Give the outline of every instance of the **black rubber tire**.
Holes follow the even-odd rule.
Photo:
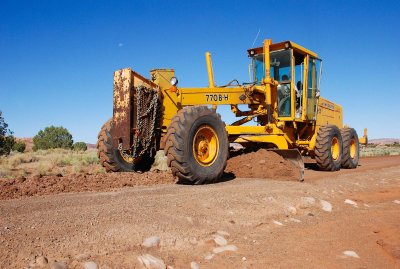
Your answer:
[[[314,148],[315,158],[318,166],[321,170],[328,171],[336,171],[340,170],[342,158],[342,149],[343,145],[341,136],[340,131],[335,125],[327,125],[319,128],[317,135],[315,149]],[[331,150],[332,142],[335,137],[337,138],[339,145],[339,154],[336,160],[333,158]]]
[[[125,161],[120,154],[118,149],[112,148],[112,142],[111,131],[113,127],[112,120],[111,118],[102,126],[101,130],[98,135],[98,141],[96,146],[99,160],[101,165],[104,167],[107,172],[127,172],[142,171],[146,171],[150,170],[151,166],[155,159],[147,155],[142,157],[138,163],[133,164]]]
[[[174,176],[178,177],[181,183],[192,184],[200,184],[213,182],[221,177],[227,164],[228,152],[229,143],[225,127],[225,123],[221,120],[221,116],[214,111],[205,106],[190,106],[182,109],[173,117],[172,121],[167,130],[166,139],[166,144],[164,149],[168,164],[171,169]],[[219,143],[218,154],[212,164],[208,166],[203,166],[196,161],[193,151],[193,143],[194,137],[198,129],[206,124],[212,128],[218,138]]]
[[[343,151],[342,158],[341,167],[347,169],[353,169],[357,167],[358,166],[359,158],[359,153],[360,149],[359,145],[359,141],[357,133],[353,128],[344,128],[340,130],[343,142]],[[351,156],[350,151],[351,141],[354,140],[356,151],[354,157]]]

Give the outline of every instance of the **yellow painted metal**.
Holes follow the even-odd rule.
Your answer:
[[[309,55],[306,55],[304,62],[303,85],[304,83],[303,87],[302,98],[303,102],[302,107],[302,115],[301,119],[304,121],[308,120],[307,117],[307,95],[308,90],[307,90],[309,86],[308,85],[308,77],[307,75],[308,73]]]
[[[171,78],[175,76],[175,74],[174,69],[152,69],[150,72],[151,80],[155,83],[161,88],[163,89],[170,88],[171,86],[170,82]]]
[[[283,135],[242,135],[235,139],[234,142],[239,143],[251,142],[262,143],[268,143],[273,144],[279,149],[288,149],[289,147],[287,142]]]
[[[303,47],[291,41],[284,41],[278,43],[270,44],[269,49],[271,51],[284,50],[282,49],[292,48],[297,51],[303,54],[313,56],[311,57],[318,58],[318,55],[314,52]],[[250,56],[250,51],[252,51],[256,54],[257,54],[263,53],[263,47],[259,47],[255,48],[252,48],[247,50]]]
[[[268,83],[271,78],[270,73],[270,53],[269,49],[271,44],[272,44],[272,40],[268,39],[264,41],[263,46],[264,63],[265,67],[265,74],[264,83],[268,85],[270,84]]]
[[[304,47],[297,44],[291,41],[289,41],[290,44],[293,49],[294,47],[294,49],[304,53],[305,54],[309,55],[315,58],[318,58],[318,55],[314,52],[312,52],[312,51],[305,48]]]
[[[356,149],[357,149],[355,141],[355,139],[351,139],[350,144],[350,156],[351,158],[355,158],[356,154]]]
[[[320,97],[318,103],[318,108],[316,118],[317,118],[316,123],[317,126],[322,126],[330,124],[332,125],[336,125],[339,129],[343,128],[342,106],[341,106],[330,101],[324,98]]]
[[[266,107],[268,115],[267,116],[267,125],[270,124],[271,114],[272,114],[271,110],[272,98],[271,89],[271,85],[272,85],[276,86],[270,75],[270,57],[269,48],[272,43],[272,39],[268,39],[264,41],[263,46],[264,55],[265,73],[266,75],[263,82],[265,85],[265,102],[267,107]]]
[[[295,79],[292,79],[291,82],[290,86],[291,92],[291,96],[293,100],[291,103],[291,120],[296,124],[294,121],[295,121],[296,107],[296,98],[295,83]],[[291,61],[291,67],[292,65],[291,76],[293,78],[295,78],[295,59],[292,50]]]
[[[331,142],[331,151],[332,157],[335,161],[336,160],[339,158],[340,150],[340,145],[339,141],[337,137],[333,137],[332,141]]]
[[[150,75],[153,82],[157,84],[162,90],[163,97],[162,106],[163,115],[162,120],[162,126],[169,126],[170,122],[173,117],[182,106],[179,103],[179,99],[176,92],[172,92],[169,90],[171,86],[170,79],[175,76],[174,69],[154,69],[150,71]]]
[[[359,138],[359,143],[365,145],[369,144],[368,143],[368,139],[367,128],[364,128],[364,130],[363,137]]]
[[[166,130],[175,114],[185,106],[200,105],[212,106],[215,110],[219,105],[230,105],[232,111],[238,119],[233,125],[227,125],[226,129],[231,142],[246,143],[250,142],[274,144],[278,149],[290,149],[297,148],[303,152],[312,152],[315,146],[317,134],[320,127],[328,124],[335,125],[339,128],[343,128],[343,112],[341,106],[321,97],[316,97],[315,101],[307,98],[307,89],[317,87],[317,71],[314,65],[309,64],[311,59],[318,59],[317,54],[291,41],[280,42],[273,44],[272,40],[268,39],[263,41],[263,46],[248,50],[250,56],[262,54],[265,66],[265,76],[259,84],[224,86],[215,86],[211,55],[208,51],[205,55],[209,83],[208,87],[180,88],[181,87],[171,88],[170,80],[174,75],[174,69],[155,69],[150,71],[152,87],[155,85],[161,89],[162,97],[162,122],[161,131],[165,134]],[[279,50],[291,50],[292,55],[292,66],[294,68],[294,56],[299,55],[304,56],[302,108],[301,118],[295,118],[295,81],[291,80],[291,93],[292,97],[290,117],[278,117],[277,90],[278,82],[271,78],[270,59],[270,52]],[[214,138],[215,134],[214,130],[207,128],[199,130],[198,138],[193,145],[196,160],[202,165],[207,165],[215,159],[215,149],[218,145]],[[260,126],[241,126],[251,119],[258,119]],[[365,130],[364,136],[360,140],[360,144],[367,143],[367,135]],[[237,105],[248,105],[248,111],[241,111]],[[314,118],[307,117],[312,111],[317,111]],[[337,146],[333,146],[333,154],[337,154]],[[312,71],[312,77],[309,82],[309,70]],[[291,78],[296,77],[293,68]]]
[[[319,127],[316,127],[316,131],[311,132],[313,133],[313,134],[310,140],[309,146],[308,149],[310,150],[314,150],[316,143],[317,134],[319,129]]]
[[[192,149],[193,149],[193,154],[196,160],[200,165],[205,166],[211,166],[217,158],[219,149],[219,142],[218,137],[216,133],[212,127],[208,125],[202,125],[197,131],[194,137]]]
[[[228,125],[227,124],[226,129],[229,135],[235,135],[254,134],[265,134],[266,132],[266,127],[264,126],[234,126]]]
[[[209,81],[209,88],[215,88],[214,77],[212,65],[211,55],[210,52],[206,52],[206,59],[207,69]]]
[[[223,105],[246,104],[259,104],[262,99],[258,98],[255,96],[246,96],[245,89],[241,87],[230,88],[226,87],[222,88],[214,87],[216,88],[183,88],[179,89],[180,91],[181,104],[184,106],[193,105]]]

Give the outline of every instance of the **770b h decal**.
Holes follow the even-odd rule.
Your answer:
[[[228,94],[205,94],[206,98],[206,102],[215,102],[228,101],[229,97],[228,98]]]

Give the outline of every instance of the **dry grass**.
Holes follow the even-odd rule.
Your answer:
[[[90,149],[86,151],[77,151],[62,149],[52,149],[50,150],[41,150],[34,152],[27,152],[23,153],[13,152],[10,156],[0,156],[0,178],[14,178],[20,176],[49,175],[65,175],[75,173],[105,173],[104,169],[99,163],[98,157],[95,149]],[[366,147],[361,146],[360,153],[361,157],[394,155],[400,155],[400,144],[392,144],[382,145],[370,144]],[[156,160],[151,170],[167,170],[164,153],[159,151],[156,156]]]
[[[53,149],[49,150],[41,150],[34,152],[19,153],[13,152],[12,155],[0,157],[0,177],[14,178],[18,176],[41,175],[55,175],[60,174],[62,175],[74,173],[103,173],[104,169],[100,165],[97,157],[96,150],[78,151],[59,149]]]
[[[362,146],[360,149],[360,156],[362,157],[381,156],[396,155],[400,155],[400,145],[395,143],[391,144],[370,144],[366,147]]]

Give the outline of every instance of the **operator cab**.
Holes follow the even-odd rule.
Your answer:
[[[316,54],[290,41],[273,44],[269,46],[270,54],[270,66],[266,68],[264,61],[264,54],[263,47],[256,48],[247,50],[251,60],[251,77],[255,85],[263,85],[266,78],[266,73],[270,73],[270,78],[278,82],[275,93],[271,93],[275,97],[279,120],[294,120],[298,121],[315,120],[315,116],[317,104],[317,99],[319,96],[321,69],[321,61]]]

